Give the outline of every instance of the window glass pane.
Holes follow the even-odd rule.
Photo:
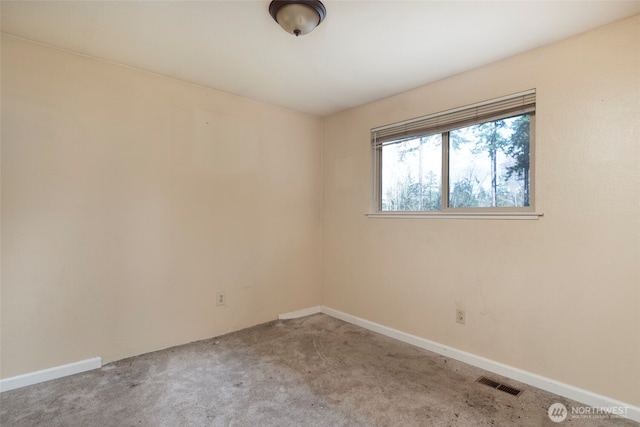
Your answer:
[[[442,134],[425,137],[417,138],[393,144],[382,146],[381,183],[381,210],[386,211],[404,211],[441,210],[442,156]]]
[[[485,123],[450,131],[449,136],[449,207],[454,208],[481,207],[524,207],[530,205],[529,195],[530,179],[530,113],[518,116]]]

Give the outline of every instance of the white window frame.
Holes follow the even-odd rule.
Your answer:
[[[420,218],[443,219],[537,219],[543,214],[535,211],[535,123],[536,111],[535,102],[536,90],[530,90],[470,105],[371,129],[372,169],[372,190],[370,211],[367,215],[373,218]],[[530,185],[529,206],[521,207],[498,207],[454,208],[448,207],[449,200],[449,172],[449,131],[469,126],[521,115],[530,113]],[[442,174],[441,193],[442,205],[440,211],[382,211],[381,184],[382,150],[384,143],[404,138],[433,135],[442,133]]]

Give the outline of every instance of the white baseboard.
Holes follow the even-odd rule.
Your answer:
[[[360,318],[321,305],[321,312],[344,321],[401,341],[451,358],[518,381],[595,408],[626,408],[626,414],[620,414],[634,421],[640,422],[640,407],[632,405],[548,378],[491,360],[413,335],[409,334]]]
[[[31,385],[59,378],[87,371],[99,368],[103,365],[100,357],[97,357],[38,371],[16,376],[4,379],[0,379],[0,392],[3,392]]]
[[[316,306],[292,312],[286,313],[279,315],[278,319],[281,320],[293,319],[308,316],[313,314],[322,313],[322,306]]]

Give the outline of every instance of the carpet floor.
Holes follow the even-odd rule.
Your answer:
[[[639,426],[631,420],[611,417],[588,418],[569,415],[563,423],[555,423],[548,417],[548,408],[555,403],[562,403],[568,408],[585,406],[578,403],[369,331],[322,314],[297,319],[271,322],[219,337],[129,358],[106,365],[99,369],[0,394],[0,426],[254,426],[258,427],[277,426],[543,426]],[[518,397],[476,381],[482,375],[524,391]]]

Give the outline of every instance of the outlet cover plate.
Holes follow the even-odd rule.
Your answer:
[[[226,299],[225,292],[220,292],[216,293],[216,305],[219,306],[224,306],[226,303]]]

